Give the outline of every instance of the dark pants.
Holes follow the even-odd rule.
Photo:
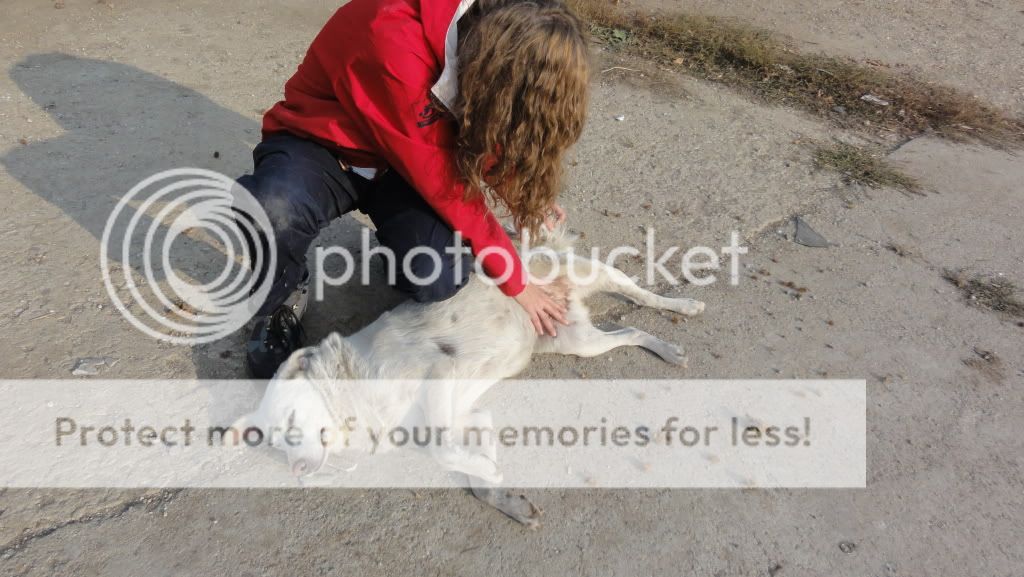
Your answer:
[[[454,233],[411,186],[391,169],[372,182],[342,169],[333,153],[317,143],[286,134],[270,136],[254,149],[254,174],[241,177],[237,181],[250,192],[264,208],[274,230],[277,260],[272,289],[257,315],[267,315],[281,305],[307,274],[306,252],[321,230],[337,218],[354,209],[359,209],[370,217],[377,229],[376,236],[381,245],[391,249],[395,256],[396,288],[420,302],[434,302],[450,298],[465,284],[472,267],[472,257],[457,258],[453,253]],[[440,256],[441,274],[430,284],[415,283],[403,274],[402,264],[410,250],[422,246],[430,248]],[[438,262],[430,255],[418,253],[409,262],[409,271],[419,279],[430,278]],[[262,243],[266,249],[267,239],[247,239]],[[356,283],[362,275],[356,273],[352,278]]]

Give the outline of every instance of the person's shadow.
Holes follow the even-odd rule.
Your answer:
[[[131,66],[118,63],[55,53],[30,56],[11,67],[10,74],[17,86],[66,131],[60,137],[16,147],[0,159],[7,171],[42,199],[60,209],[99,241],[110,213],[124,194],[143,179],[167,169],[186,167],[212,169],[233,178],[251,170],[251,150],[261,139],[259,122],[219,105],[195,90]],[[364,325],[400,300],[399,296],[376,281],[367,287],[352,282],[342,287],[328,287],[324,302],[312,303],[305,324],[311,343],[333,330],[347,334]],[[236,378],[244,376],[244,346],[247,336],[244,329],[217,342],[192,348],[192,356],[199,378]],[[346,216],[325,231],[316,244],[358,247],[360,224]],[[175,249],[176,257],[195,262],[215,262],[209,245],[199,242]],[[108,253],[114,263],[121,259],[112,246]]]

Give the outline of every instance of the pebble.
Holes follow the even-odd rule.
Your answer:
[[[880,106],[889,106],[890,102],[871,94],[864,94],[859,98],[863,101]]]
[[[92,376],[98,374],[101,367],[105,366],[112,367],[117,363],[117,359],[110,357],[83,357],[76,360],[71,372],[75,376]]]

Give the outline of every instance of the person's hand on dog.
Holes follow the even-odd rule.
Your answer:
[[[557,336],[555,321],[565,325],[569,324],[566,317],[567,309],[563,301],[557,301],[539,285],[530,282],[520,294],[514,297],[517,303],[527,312],[538,335],[550,334],[553,338]]]
[[[553,203],[549,214],[544,223],[544,227],[553,232],[557,227],[561,225],[566,221],[567,215],[564,209],[558,203]]]

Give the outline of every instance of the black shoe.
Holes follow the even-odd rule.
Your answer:
[[[271,379],[282,363],[296,350],[304,346],[305,336],[300,322],[291,305],[282,305],[269,316],[257,318],[247,346],[247,364],[250,375],[257,379]]]

